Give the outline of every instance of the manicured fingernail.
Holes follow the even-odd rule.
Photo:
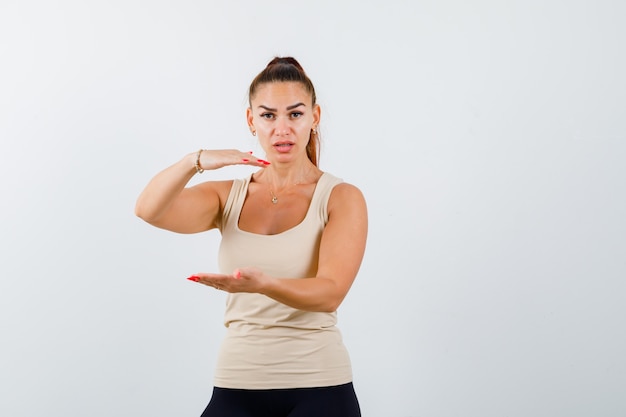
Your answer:
[[[199,282],[200,279],[201,278],[195,275],[193,275],[187,278],[187,279],[194,282]]]
[[[242,159],[242,162],[249,162],[249,159],[244,159],[246,158]]]
[[[268,165],[271,163],[265,160],[260,159],[256,159],[258,160],[258,162],[264,163],[262,164]]]
[[[241,277],[241,273],[238,269],[235,273],[235,279],[240,279]]]
[[[251,155],[253,154],[253,151],[248,151],[247,153]]]

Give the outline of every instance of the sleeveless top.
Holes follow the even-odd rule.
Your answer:
[[[231,293],[227,297],[224,323],[227,329],[218,357],[214,381],[216,387],[242,389],[265,389],[298,388],[329,386],[344,384],[352,381],[351,362],[337,325],[337,313],[302,311],[280,303],[264,295],[253,293]],[[230,274],[238,267],[253,266],[274,277],[297,279],[315,279],[321,235],[328,220],[327,203],[333,187],[343,181],[325,172],[318,181],[305,217],[301,223],[281,233],[273,235],[256,234],[239,229],[238,222],[251,178],[238,179],[234,181],[223,211],[220,227],[222,238],[218,254],[220,273]]]

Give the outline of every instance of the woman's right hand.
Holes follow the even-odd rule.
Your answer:
[[[252,155],[252,152],[243,152],[235,149],[223,150],[202,150],[200,151],[199,160],[197,152],[193,156],[194,168],[197,160],[201,169],[206,170],[214,170],[231,165],[247,165],[265,168],[271,164],[269,162]]]

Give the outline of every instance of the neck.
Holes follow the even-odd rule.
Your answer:
[[[307,159],[306,163],[303,163],[295,165],[290,164],[288,165],[273,164],[269,167],[264,169],[262,178],[275,193],[293,185],[304,184],[315,181],[318,175],[312,175],[317,172],[317,167]]]

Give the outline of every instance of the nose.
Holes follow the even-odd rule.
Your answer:
[[[289,120],[283,117],[279,117],[276,121],[275,128],[275,134],[279,136],[284,136],[289,134],[291,129],[290,130],[290,125]]]

